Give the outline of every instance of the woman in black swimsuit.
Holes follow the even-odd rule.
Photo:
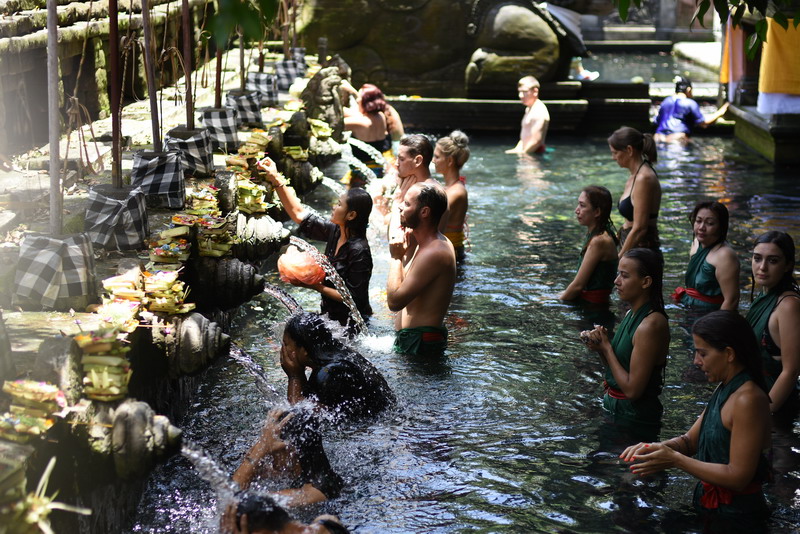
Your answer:
[[[651,134],[643,134],[634,128],[622,127],[614,132],[608,139],[612,157],[620,167],[628,169],[630,173],[618,205],[619,212],[625,219],[619,235],[621,245],[620,258],[631,248],[648,248],[658,251],[660,247],[657,225],[657,219],[660,208],[661,196],[661,187],[656,173],[652,166],[657,160],[656,146]]]

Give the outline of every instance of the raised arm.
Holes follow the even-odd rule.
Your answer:
[[[641,397],[645,390],[655,367],[663,363],[667,353],[669,344],[669,332],[666,318],[660,313],[652,313],[644,319],[636,330],[633,339],[633,350],[630,363],[630,371],[626,371],[619,362],[607,337],[603,331],[604,340],[601,342],[600,351],[621,390],[629,400],[635,400]]]
[[[259,161],[257,165],[259,169],[264,170],[268,180],[273,186],[283,206],[287,213],[293,221],[299,224],[308,214],[295,194],[293,189],[287,187],[285,179],[277,169],[275,162],[268,157]]]
[[[777,317],[779,338],[780,342],[782,370],[769,392],[770,400],[770,411],[777,412],[783,405],[796,386],[797,380],[800,373],[800,327],[800,298],[790,296],[784,298],[777,307],[774,313]]]
[[[574,300],[580,297],[582,290],[588,283],[592,274],[602,258],[602,247],[599,245],[597,237],[591,239],[586,250],[580,267],[573,280],[559,297],[562,300]]]

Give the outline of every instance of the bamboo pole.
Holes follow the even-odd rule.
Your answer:
[[[49,163],[50,169],[50,233],[53,237],[60,236],[62,232],[63,202],[62,184],[59,157],[60,127],[59,98],[59,77],[57,0],[47,0],[47,31],[48,35],[47,50],[48,96],[48,118],[50,158]]]
[[[120,58],[119,47],[118,14],[118,0],[109,0],[109,33],[110,85],[112,128],[112,164],[111,171],[113,188],[122,188],[121,161],[121,111],[120,107],[121,101],[121,87],[119,62]]]
[[[149,4],[147,0],[142,0],[142,18],[145,50],[144,57],[146,78],[151,109],[151,117],[154,152],[162,152],[162,143],[159,124],[157,99],[155,83],[155,77],[152,52],[152,30],[150,21]]]
[[[186,126],[188,130],[193,130],[195,126],[194,121],[194,105],[192,91],[192,83],[191,78],[193,57],[192,40],[191,15],[190,8],[188,0],[182,0],[182,15],[183,37],[183,60],[185,68],[184,72],[186,93],[185,99],[186,107]]]
[[[222,50],[219,46],[219,43],[217,43],[217,49],[215,54],[216,62],[215,85],[215,103],[214,107],[219,110],[222,106],[221,90],[222,80]]]
[[[243,93],[246,88],[246,81],[245,58],[244,34],[240,25],[237,30],[238,31],[239,45],[239,55],[240,77],[240,89]]]

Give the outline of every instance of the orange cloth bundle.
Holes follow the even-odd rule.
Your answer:
[[[280,277],[283,281],[295,285],[313,285],[321,283],[325,278],[325,273],[323,269],[314,259],[309,253],[301,251],[294,246],[289,246],[287,250],[278,260],[277,265]]]

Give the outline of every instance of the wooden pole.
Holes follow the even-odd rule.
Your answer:
[[[152,51],[152,30],[150,22],[149,4],[147,0],[142,0],[142,17],[145,51],[144,55],[145,71],[151,109],[151,117],[154,152],[162,152],[162,143],[159,124],[157,99],[155,83],[155,78]]]
[[[244,93],[246,86],[245,54],[244,35],[240,25],[237,30],[238,31],[239,45],[239,55],[240,77],[240,90]]]
[[[62,232],[63,193],[59,157],[60,127],[59,96],[59,77],[57,0],[47,0],[47,30],[48,34],[47,49],[49,139],[50,157],[50,200],[50,233],[53,237],[60,236]]]
[[[221,89],[222,81],[222,50],[217,42],[217,48],[215,56],[216,58],[215,89],[215,103],[214,107],[218,109],[222,107]]]
[[[119,65],[120,56],[119,47],[118,14],[118,0],[109,0],[109,29],[110,89],[110,102],[112,122],[112,164],[111,171],[113,188],[122,188],[121,159],[121,118],[120,114],[121,92],[120,70]]]
[[[194,105],[192,96],[192,83],[191,78],[193,59],[192,37],[191,16],[190,8],[188,0],[182,0],[182,15],[183,37],[183,59],[185,67],[185,80],[186,94],[185,98],[186,108],[186,126],[188,130],[193,130],[195,126],[194,121]]]

